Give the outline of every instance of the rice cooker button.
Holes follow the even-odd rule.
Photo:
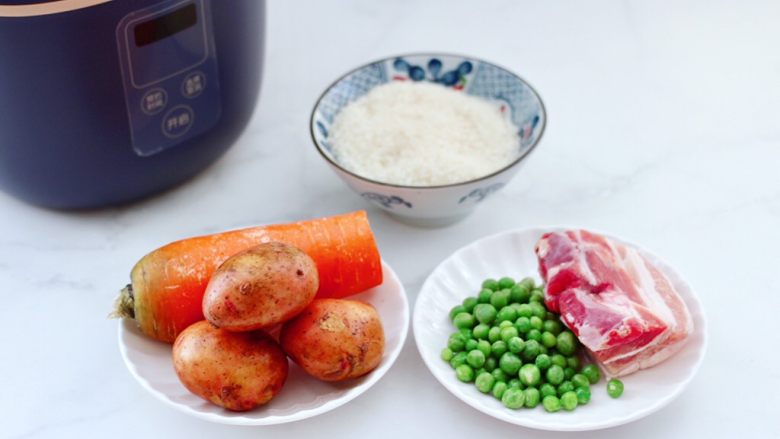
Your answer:
[[[178,105],[168,111],[163,118],[162,123],[162,131],[164,135],[170,138],[176,138],[182,136],[190,129],[194,122],[194,112],[189,106],[183,105]]]
[[[181,87],[181,92],[184,97],[189,98],[195,98],[201,94],[206,85],[206,79],[205,74],[199,71],[188,74],[183,81]]]
[[[141,102],[141,108],[143,112],[149,115],[153,115],[158,113],[164,109],[167,103],[167,93],[162,88],[155,88],[146,92],[143,96]]]

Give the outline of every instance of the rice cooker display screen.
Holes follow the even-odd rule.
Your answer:
[[[197,23],[196,5],[193,3],[178,9],[170,13],[136,25],[134,29],[135,42],[136,46],[141,47],[148,45],[175,34],[193,26]]]

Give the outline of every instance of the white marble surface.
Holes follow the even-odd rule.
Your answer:
[[[308,138],[307,121],[312,103],[330,80],[366,60],[407,51],[438,50],[473,54],[517,70],[540,91],[549,112],[549,127],[541,146],[513,182],[465,221],[445,229],[418,229],[400,224],[375,209],[368,209],[382,252],[404,281],[412,301],[430,269],[455,249],[479,237],[510,228],[566,223],[604,230],[644,245],[672,263],[696,288],[710,319],[710,348],[701,371],[684,394],[664,410],[635,423],[579,437],[779,437],[776,396],[780,381],[776,311],[780,306],[780,124],[780,2],[648,1],[545,2],[479,1],[418,1],[273,1],[269,9],[266,74],[260,104],[249,130],[223,159],[189,184],[136,205],[96,212],[68,213],[40,210],[0,194],[0,347],[0,438],[165,437],[325,437],[478,437],[520,435],[559,437],[506,424],[472,410],[441,387],[423,365],[410,336],[397,364],[380,383],[349,405],[310,420],[275,427],[239,428],[207,423],[184,416],[147,395],[123,367],[116,344],[117,322],[105,318],[134,261],[151,249],[176,238],[256,223],[279,222],[337,213],[366,207],[324,164]]]

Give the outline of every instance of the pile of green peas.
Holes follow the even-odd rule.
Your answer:
[[[544,304],[543,285],[536,285],[531,277],[517,282],[508,276],[498,280],[486,279],[477,297],[468,297],[449,312],[450,319],[458,331],[449,336],[448,345],[441,351],[441,358],[452,366],[458,379],[463,382],[472,382],[480,392],[491,394],[510,409],[533,408],[541,404],[547,412],[570,411],[589,402],[591,397],[591,386],[601,379],[599,368],[593,364],[582,365],[581,348],[574,334],[563,326],[558,316],[548,311]]]

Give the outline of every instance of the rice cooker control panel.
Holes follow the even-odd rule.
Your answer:
[[[133,148],[139,156],[148,156],[158,153],[206,131],[217,123],[221,112],[217,62],[208,0],[168,0],[128,14],[120,21],[116,33]]]

